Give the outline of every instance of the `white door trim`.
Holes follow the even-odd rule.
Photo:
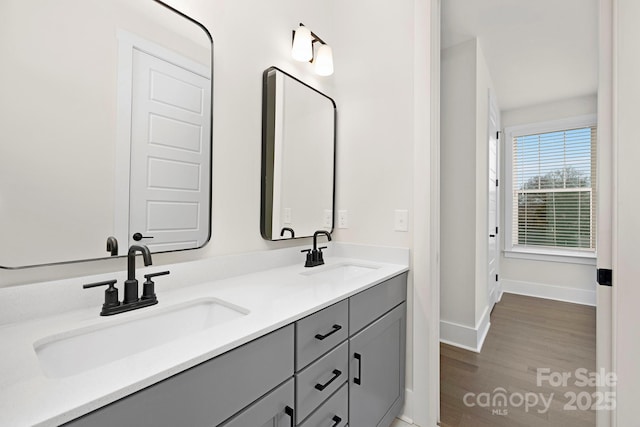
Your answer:
[[[414,141],[413,246],[411,262],[412,279],[413,345],[413,390],[405,408],[412,413],[404,413],[416,426],[427,427],[436,426],[439,420],[440,386],[439,333],[440,307],[439,266],[439,238],[440,222],[439,218],[440,108],[440,0],[414,0]]]
[[[597,268],[611,268],[614,263],[613,255],[615,239],[613,216],[616,208],[616,194],[614,183],[615,159],[614,155],[616,143],[614,121],[615,78],[614,71],[614,5],[612,0],[599,0],[599,70],[597,120],[598,131],[597,160],[598,179],[597,183],[598,197],[597,216],[598,220],[597,233]],[[596,285],[596,370],[602,369],[606,372],[614,372],[613,355],[615,351],[614,326],[615,312],[613,308],[615,290],[610,287]],[[598,410],[596,414],[596,426],[601,427],[609,427],[615,424],[615,411]],[[598,392],[612,391],[606,387],[598,387]]]

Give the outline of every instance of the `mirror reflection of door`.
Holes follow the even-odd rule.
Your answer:
[[[176,115],[182,106],[171,112],[148,110],[165,121],[147,119],[152,128],[155,147],[165,147],[164,152],[148,152],[147,157],[200,165],[200,197],[210,193],[212,41],[209,31],[195,21],[158,1],[92,0],[3,0],[0,4],[0,55],[3,59],[0,83],[0,128],[2,132],[0,149],[0,268],[16,268],[99,259],[115,255],[106,250],[107,237],[117,237],[121,256],[134,232],[129,230],[129,203],[132,109],[133,45],[123,52],[123,45],[134,43],[122,34],[134,35],[137,50],[204,78],[204,82],[194,82],[187,77],[158,69],[158,74],[174,77],[174,89],[182,83],[207,88],[201,96],[202,112],[197,118]],[[146,209],[133,208],[149,223],[140,226],[140,234],[172,230],[171,245],[157,246],[154,251],[184,248],[175,242],[198,242],[189,248],[202,247],[210,231],[201,230],[198,237],[182,235],[180,230],[208,227],[211,212],[208,206],[198,208],[198,225],[194,226],[194,209],[188,212],[190,223],[167,224],[186,213],[167,209],[147,215]],[[154,194],[141,196],[166,202],[168,193],[181,195],[177,202],[203,203],[196,198],[184,199],[184,193],[196,191],[184,188],[185,172],[197,167],[170,168],[166,160],[159,174],[156,162],[151,171],[154,186],[165,188],[165,198]],[[196,160],[189,148],[167,141],[191,141],[197,127],[202,127],[199,139],[203,145]],[[157,182],[169,178],[169,170],[181,169],[180,183]],[[153,83],[159,89],[170,90],[171,84],[167,81]],[[185,128],[191,129],[191,139],[185,137]]]
[[[131,146],[131,178],[129,192],[129,245],[136,243],[140,236],[134,237],[136,233],[142,234],[141,242],[154,251],[175,250],[202,246],[208,238],[209,188],[208,175],[205,171],[210,154],[208,129],[206,125],[210,112],[210,79],[189,68],[190,61],[172,54],[171,62],[134,48],[133,57],[132,119]]]

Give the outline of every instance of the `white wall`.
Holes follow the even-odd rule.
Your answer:
[[[337,124],[337,155],[336,210],[348,210],[348,229],[333,229],[336,240],[357,243],[412,248],[411,227],[408,233],[394,231],[394,209],[405,209],[409,211],[409,224],[413,222],[412,207],[413,186],[414,112],[413,71],[414,67],[414,2],[391,2],[380,0],[354,0],[347,2],[334,0],[335,15],[334,28],[338,42],[333,46],[335,69],[334,77],[338,115]],[[407,388],[413,388],[413,359],[412,322],[408,322],[407,335]],[[408,319],[413,317],[412,285],[413,277],[410,271],[409,280]]]
[[[504,256],[504,251],[500,259],[500,275],[503,288],[513,292],[552,297],[555,295],[559,298],[571,301],[595,304],[595,265],[588,265],[565,262],[557,262],[509,258]],[[548,121],[589,114],[595,114],[597,110],[597,95],[589,95],[581,97],[561,100],[534,106],[501,112],[502,128],[520,125]],[[505,193],[508,189],[502,186],[501,191],[501,219],[500,229],[505,231],[501,234],[502,247],[504,248],[505,235],[510,231],[506,229],[504,220],[506,216],[504,205]],[[502,154],[501,170],[501,181],[505,183],[506,159]],[[503,153],[506,143],[502,141]]]
[[[488,265],[488,140],[489,92],[493,90],[493,84],[480,43],[476,38],[442,51],[441,110],[441,299],[442,340],[477,350],[488,325],[488,299],[487,295]],[[456,334],[456,330],[469,334],[468,339]]]
[[[475,328],[475,251],[475,221],[476,207],[475,186],[470,187],[476,180],[476,39],[442,50],[441,61],[441,249],[441,320]]]
[[[410,233],[394,231],[394,209],[411,209],[412,181],[413,123],[413,3],[358,0],[346,2],[336,1],[336,32],[340,42],[334,49],[336,68],[335,82],[338,95],[338,130],[337,209],[348,210],[349,228],[336,230],[336,237],[340,240],[369,244],[383,244],[393,246],[410,246]]]

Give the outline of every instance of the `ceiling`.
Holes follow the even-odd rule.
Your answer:
[[[473,38],[478,38],[492,77],[499,105],[502,111],[597,93],[598,35],[598,0],[442,0],[442,49],[450,47]]]

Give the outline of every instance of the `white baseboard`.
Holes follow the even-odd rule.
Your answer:
[[[548,299],[584,305],[596,306],[596,297],[595,284],[593,291],[575,288],[563,287],[549,285],[531,282],[508,280],[503,279],[501,282],[501,289],[503,292]]]
[[[473,328],[468,326],[442,320],[440,322],[440,342],[458,347],[478,353],[480,352],[485,339],[490,327],[490,309],[487,307],[478,323]]]
[[[413,390],[406,388],[405,391],[405,403],[401,413],[397,418],[409,424],[413,425]]]

